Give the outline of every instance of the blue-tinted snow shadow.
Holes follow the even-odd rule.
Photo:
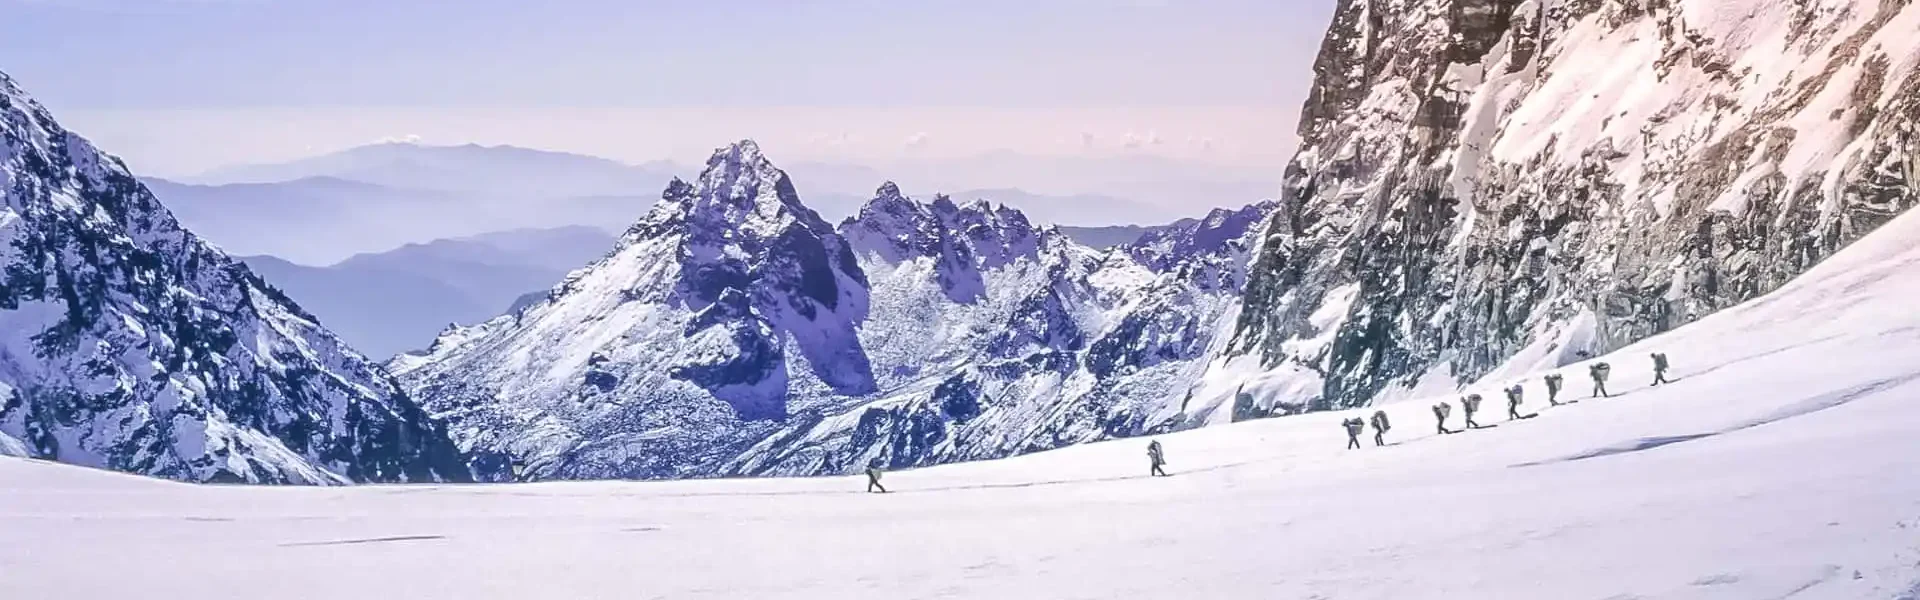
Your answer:
[[[1525,467],[1568,462],[1639,452],[1741,431],[1835,408],[1851,402],[1897,388],[1920,379],[1920,373],[1909,373],[1823,394],[1805,399],[1783,407],[1759,418],[1739,423],[1720,430],[1701,433],[1648,437],[1631,440],[1559,458],[1510,465],[1514,467]]]

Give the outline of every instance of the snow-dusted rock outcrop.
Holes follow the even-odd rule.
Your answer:
[[[1342,0],[1316,67],[1316,83],[1300,126],[1304,146],[1287,169],[1284,197],[1257,254],[1228,362],[1215,380],[1260,379],[1250,390],[1264,406],[1343,407],[1423,389],[1437,392],[1489,374],[1558,365],[1616,348],[1774,289],[1920,200],[1920,3],[1892,0]],[[1205,393],[1215,400],[1232,390],[1224,384]]]
[[[375,365],[345,346],[301,309],[237,262],[183,229],[121,163],[57,124],[47,110],[0,73],[0,268],[0,452],[183,480],[315,484],[355,481],[426,481],[467,479],[466,466],[442,430]]]
[[[477,326],[450,330],[425,354],[399,357],[392,364],[408,387],[451,421],[459,443],[498,467],[519,459],[541,478],[661,477],[849,472],[875,462],[893,467],[995,457],[1185,424],[1180,402],[1241,289],[1252,230],[1272,205],[1223,212],[1161,232],[1150,245],[1095,252],[1005,206],[914,201],[889,182],[858,214],[832,229],[801,204],[788,180],[749,141],[718,150],[696,183],[671,183],[654,212],[635,225],[607,258],[576,273],[541,302]]]

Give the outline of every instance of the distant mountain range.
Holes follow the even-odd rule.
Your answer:
[[[313,176],[284,182],[195,185],[156,179],[142,180],[155,195],[163,199],[187,227],[235,254],[270,255],[307,265],[328,265],[359,253],[376,252],[406,244],[519,228],[548,228],[572,226],[615,228],[645,212],[655,199],[641,195],[543,196],[492,195],[480,192],[396,187],[329,176]]]
[[[575,226],[549,229],[521,229],[405,246],[385,252],[361,254],[327,267],[304,266],[271,256],[249,256],[241,259],[267,282],[292,296],[343,339],[368,356],[384,358],[408,350],[424,348],[438,332],[453,323],[477,323],[506,311],[523,295],[540,294],[564,278],[568,272],[604,254],[616,238],[598,228]]]
[[[671,176],[687,169],[664,161],[632,165],[593,156],[507,146],[433,146],[410,143],[380,143],[289,162],[228,167],[189,177],[142,180],[194,231],[236,255],[269,255],[305,265],[328,265],[360,253],[378,252],[401,245],[510,229],[586,226],[618,231],[646,212]],[[1168,222],[1199,205],[1243,204],[1271,196],[1274,186],[1251,173],[1149,157],[1065,158],[995,153],[976,157],[902,163],[897,167],[917,189],[943,190],[957,201],[985,200],[1016,207],[1038,221],[1085,226],[1133,225]],[[855,214],[883,178],[874,168],[813,162],[798,169],[793,184],[825,218],[835,220]]]
[[[666,162],[632,165],[586,155],[508,146],[434,146],[395,142],[361,146],[320,156],[283,163],[247,165],[223,168],[183,180],[195,184],[278,183],[320,177],[344,179],[393,188],[458,192],[470,195],[548,198],[613,195],[643,195],[664,185],[673,176],[674,166]]]

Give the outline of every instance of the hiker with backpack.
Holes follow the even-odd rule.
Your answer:
[[[1446,423],[1451,411],[1451,405],[1442,401],[1432,407],[1437,421],[1437,433],[1446,434],[1456,433],[1456,431],[1447,428]]]
[[[1466,428],[1471,429],[1481,428],[1483,427],[1474,420],[1474,415],[1478,412],[1482,397],[1477,394],[1470,394],[1462,399],[1464,414]]]
[[[1364,421],[1356,417],[1344,420],[1342,424],[1349,437],[1349,442],[1348,449],[1358,449],[1362,447],[1358,440],[1358,436],[1364,431],[1365,425]]]
[[[1563,376],[1557,373],[1545,375],[1544,380],[1549,396],[1550,405],[1557,406],[1561,404],[1557,401],[1557,395],[1563,385]]]
[[[1530,413],[1523,415],[1517,411],[1523,402],[1524,387],[1521,383],[1516,383],[1511,387],[1506,389],[1505,392],[1508,399],[1508,412],[1510,420],[1517,420],[1531,418],[1538,415],[1534,413]]]
[[[868,478],[868,482],[867,493],[875,493],[877,488],[877,493],[887,493],[886,489],[880,482],[882,472],[878,464],[878,460],[869,464],[865,472]]]
[[[1610,397],[1605,386],[1606,381],[1610,371],[1610,366],[1604,362],[1600,362],[1590,366],[1590,376],[1594,382],[1593,397]]]
[[[1148,446],[1147,451],[1150,462],[1150,476],[1167,476],[1167,473],[1162,469],[1165,463],[1162,446],[1157,440],[1152,440]]]
[[[1651,357],[1653,361],[1655,377],[1652,385],[1656,386],[1663,383],[1671,383],[1666,377],[1666,372],[1669,367],[1666,353],[1652,353]]]
[[[1375,431],[1374,438],[1376,442],[1376,446],[1385,446],[1383,435],[1390,429],[1390,422],[1384,410],[1380,410],[1375,412],[1371,417],[1371,424]]]

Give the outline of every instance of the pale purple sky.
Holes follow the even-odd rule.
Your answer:
[[[0,0],[0,65],[70,124],[153,175],[187,174],[226,164],[295,158],[388,138],[417,138],[428,143],[504,143],[596,154],[634,162],[666,158],[688,161],[729,140],[750,136],[788,160],[882,162],[906,156],[958,156],[998,150],[1054,155],[1156,154],[1221,164],[1278,166],[1292,149],[1292,130],[1333,0],[557,0]]]

